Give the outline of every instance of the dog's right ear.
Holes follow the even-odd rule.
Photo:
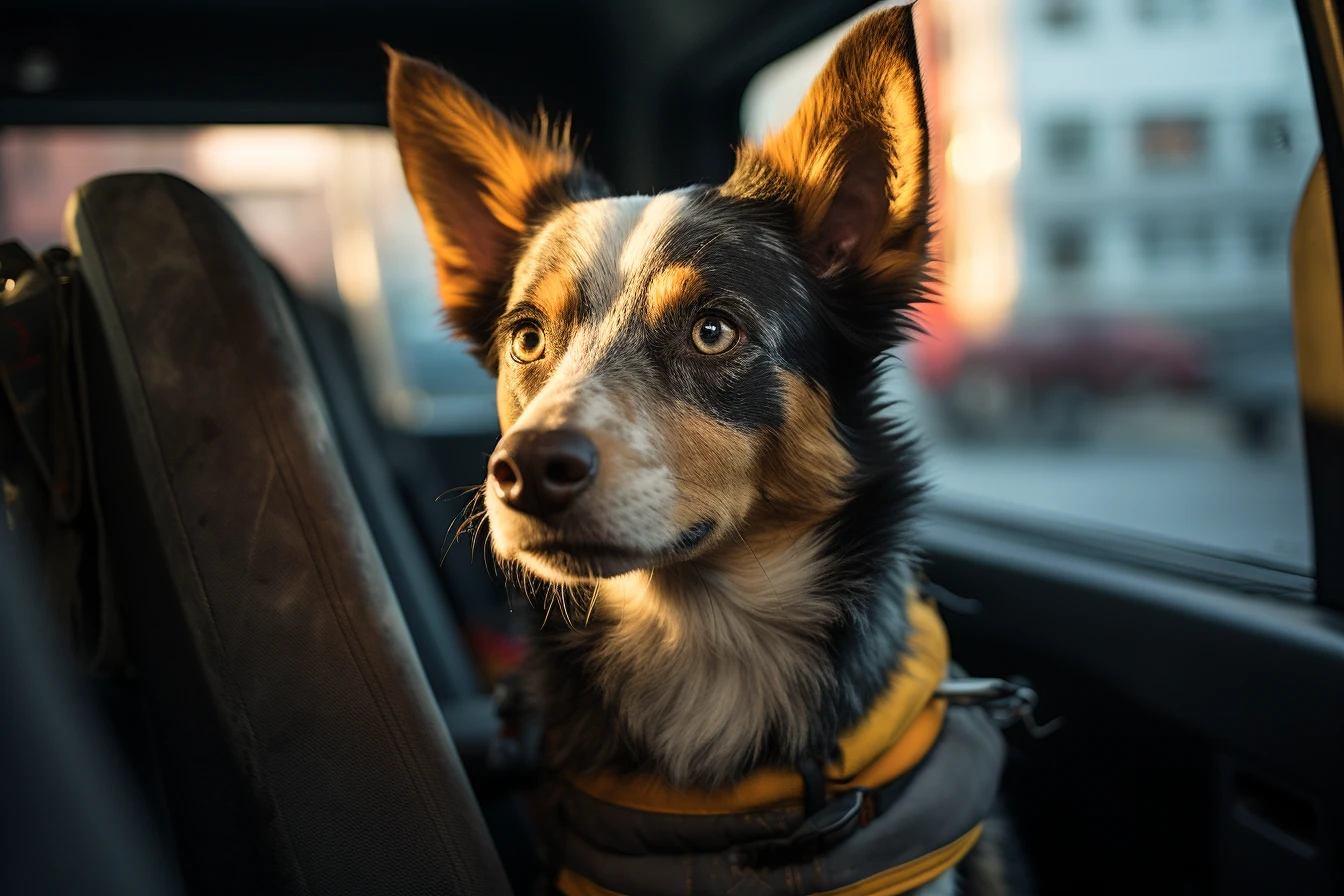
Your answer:
[[[503,292],[527,225],[544,207],[573,198],[591,198],[604,192],[599,179],[583,170],[571,145],[568,123],[552,129],[543,114],[531,132],[508,120],[476,92],[438,66],[383,46],[391,60],[388,90],[389,120],[398,144],[408,188],[419,211],[435,255],[440,292],[448,320],[457,334],[473,343],[473,351],[487,368],[494,369],[490,350],[493,327],[505,304]]]

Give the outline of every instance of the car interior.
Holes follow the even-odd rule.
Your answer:
[[[429,256],[386,129],[386,45],[442,63],[506,110],[565,109],[615,191],[643,193],[726,178],[738,140],[780,126],[843,29],[872,6],[868,0],[674,0],[474,3],[14,2],[0,12],[0,459],[6,522],[0,529],[0,892],[18,894],[534,893],[532,733],[501,735],[501,696],[538,618],[501,582],[473,528],[470,501],[499,433],[490,380],[440,326]],[[926,312],[925,339],[895,360],[894,405],[925,429],[932,487],[919,535],[930,591],[939,597],[956,661],[972,674],[1020,679],[1040,696],[1030,724],[1010,726],[1002,797],[1039,894],[1323,894],[1344,892],[1344,294],[1339,273],[1344,196],[1344,43],[1334,0],[919,0],[916,6],[937,155],[943,301]],[[1064,357],[1074,339],[1030,335],[1088,313],[1090,349]]]

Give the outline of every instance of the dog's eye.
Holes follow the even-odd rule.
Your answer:
[[[733,346],[737,339],[737,331],[731,324],[717,316],[710,315],[700,318],[694,325],[691,336],[692,343],[699,352],[711,355],[720,354]]]
[[[511,340],[511,353],[514,359],[521,363],[528,363],[538,360],[545,354],[545,338],[541,328],[534,323],[526,322],[519,325],[514,329]]]

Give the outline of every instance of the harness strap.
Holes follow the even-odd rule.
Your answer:
[[[953,841],[926,854],[854,883],[823,891],[816,892],[811,896],[899,896],[913,891],[936,879],[961,862],[979,840],[984,825],[979,825]],[[565,896],[629,896],[607,888],[567,868],[561,871],[556,882],[557,889]]]
[[[827,805],[826,794],[826,782],[821,765],[814,759],[808,758],[800,761],[797,765],[797,769],[802,782],[804,813],[809,816],[813,816],[823,811]]]
[[[856,786],[832,796],[820,812],[804,817],[801,807],[768,809],[732,815],[690,815],[632,809],[601,802],[572,787],[563,789],[557,808],[561,826],[557,843],[561,890],[571,896],[603,893],[677,896],[686,892],[731,892],[745,896],[772,896],[779,893],[906,893],[953,867],[975,843],[997,792],[1005,746],[997,725],[978,707],[948,708],[937,741],[915,766],[898,778],[874,787]]]

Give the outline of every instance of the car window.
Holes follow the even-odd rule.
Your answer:
[[[488,431],[497,425],[493,383],[459,343],[449,341],[441,320],[431,252],[405,184],[392,134],[383,128],[297,126],[216,126],[185,128],[0,128],[0,234],[22,240],[32,252],[62,241],[61,219],[67,195],[85,181],[108,172],[155,169],[176,172],[225,203],[251,238],[307,300],[326,302],[348,317],[372,401],[386,423],[411,430],[443,433]]]
[[[926,434],[935,502],[969,513],[1120,533],[1307,572],[1312,565],[1311,536],[1291,321],[1288,246],[1296,205],[1320,147],[1303,47],[1291,0],[1220,2],[1182,0],[943,2],[915,6],[933,142],[939,304],[921,313],[927,336],[901,353],[888,384]],[[742,104],[743,130],[755,139],[784,124],[849,22],[764,68],[749,85]]]

